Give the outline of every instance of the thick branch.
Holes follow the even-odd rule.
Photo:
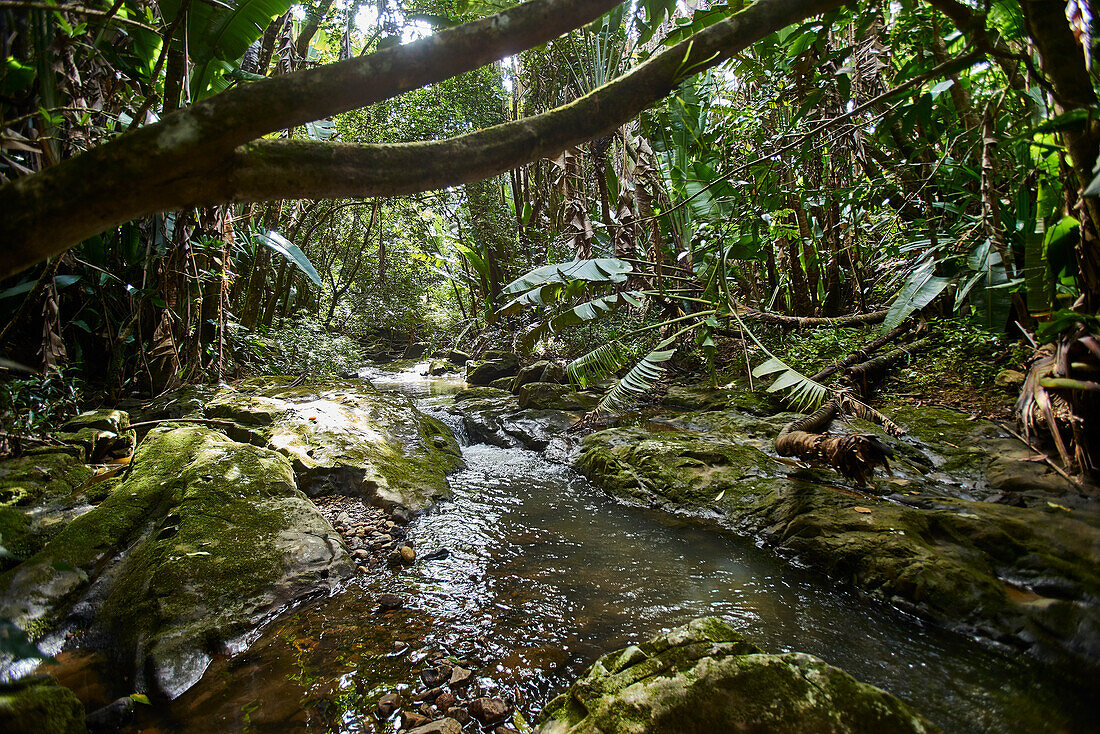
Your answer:
[[[836,317],[801,317],[758,311],[749,311],[741,314],[744,319],[789,328],[800,328],[831,327],[835,328],[882,323],[885,319],[888,311],[883,310],[869,313],[849,315]]]
[[[715,66],[762,37],[786,25],[839,4],[834,0],[761,0],[744,11],[695,35],[690,39],[654,57],[627,74],[562,107],[537,115],[440,141],[377,145],[358,145],[299,140],[262,140],[242,147],[224,171],[224,187],[212,187],[209,182],[193,194],[199,198],[173,202],[175,206],[206,204],[227,200],[246,201],[311,197],[363,197],[407,194],[485,179],[539,158],[551,156],[571,146],[611,132],[666,95],[685,77]],[[870,323],[865,316],[857,316],[843,323]]]
[[[210,183],[226,177],[236,147],[267,134],[370,104],[465,72],[549,40],[593,20],[616,5],[616,0],[536,0],[490,17],[459,26],[415,42],[335,64],[251,83],[209,98],[44,171],[17,179],[0,188],[0,244],[5,254],[0,277],[8,276],[103,230],[142,215],[171,207],[179,201],[209,199],[199,194]]]

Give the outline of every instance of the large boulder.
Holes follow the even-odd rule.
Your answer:
[[[539,360],[520,369],[515,379],[514,388],[518,391],[523,385],[536,382],[562,383],[565,378],[564,368],[557,364],[546,360]]]
[[[214,655],[234,653],[246,647],[251,632],[295,601],[329,590],[355,568],[338,535],[297,486],[290,462],[276,451],[238,443],[208,428],[183,424],[166,425],[149,433],[134,456],[128,478],[97,507],[72,521],[38,553],[0,578],[0,612],[37,638],[67,619],[85,624],[94,619],[92,640],[100,639],[140,689],[174,698],[198,680]],[[74,607],[94,581],[95,592]],[[98,614],[84,608],[102,602]]]
[[[413,514],[426,510],[436,499],[450,495],[445,474],[462,466],[461,452],[451,431],[437,420],[417,410],[410,397],[377,390],[370,385],[321,382],[293,385],[291,380],[267,379],[244,382],[239,389],[220,390],[205,407],[204,416],[230,421],[233,425],[224,428],[233,438],[275,450],[291,459],[301,489],[310,496],[334,493],[358,496],[387,509],[403,508]]]
[[[0,684],[0,730],[8,734],[82,734],[86,731],[84,706],[72,691],[62,686],[52,676],[32,675],[15,681]]]
[[[598,486],[623,499],[696,515],[716,513],[728,528],[752,535],[832,577],[848,581],[901,608],[963,631],[1076,664],[1100,664],[1100,517],[1078,494],[1052,495],[1053,484],[1032,491],[1042,499],[1023,507],[997,501],[1007,496],[997,485],[1007,481],[1006,461],[1020,482],[1035,466],[1000,444],[1008,439],[994,425],[941,411],[895,411],[895,420],[912,431],[904,440],[882,437],[895,451],[892,475],[877,477],[866,495],[845,490],[846,482],[829,469],[809,468],[775,456],[771,443],[789,414],[764,418],[727,409],[652,418],[640,426],[612,428],[585,437],[577,467]]]
[[[482,355],[482,360],[467,362],[466,367],[466,382],[472,385],[480,385],[484,386],[502,378],[516,376],[519,371],[519,363],[518,358],[514,353],[501,351],[489,351]]]
[[[937,728],[896,697],[858,680],[814,656],[798,653],[767,655],[717,618],[701,618],[642,643],[600,657],[567,692],[550,702],[543,711],[539,734],[706,734],[741,731],[782,733],[821,732],[883,732],[910,733],[937,732]]]

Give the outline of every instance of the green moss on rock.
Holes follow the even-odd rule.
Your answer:
[[[0,684],[0,730],[8,734],[82,734],[86,731],[84,706],[72,691],[62,686],[52,676],[35,675],[26,677],[14,682]]]
[[[656,637],[642,645],[629,647],[601,657],[566,693],[551,701],[543,711],[540,734],[698,734],[730,731],[813,732],[934,732],[938,729],[897,698],[859,680],[813,656],[797,653],[766,655],[718,618],[703,618]]]

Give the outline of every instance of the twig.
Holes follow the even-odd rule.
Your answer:
[[[995,420],[990,419],[990,422],[1015,437],[1039,455],[1043,456],[1045,463],[1074,486],[1081,487],[1083,482],[1080,478],[1075,478],[1070,475],[1063,469],[1055,464],[1050,458],[1048,453],[1037,447],[1019,433]]]
[[[138,422],[129,424],[131,429],[151,425],[167,422],[190,423],[218,425],[237,426],[238,424],[232,421],[215,419],[187,418],[164,418]]]

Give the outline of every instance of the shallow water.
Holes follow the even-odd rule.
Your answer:
[[[245,656],[216,663],[197,686],[178,700],[156,727],[180,731],[239,730],[383,731],[393,726],[373,721],[370,711],[380,694],[412,682],[424,656],[437,649],[470,662],[482,676],[481,687],[516,699],[525,713],[534,714],[599,655],[702,615],[719,615],[768,652],[808,651],[904,699],[949,732],[1094,731],[1097,689],[1026,658],[1001,654],[961,636],[924,626],[890,608],[788,564],[752,542],[684,518],[615,503],[569,468],[529,451],[477,445],[463,448],[468,468],[450,476],[455,498],[409,526],[420,556],[445,547],[449,556],[356,580],[335,596],[306,606],[268,628]],[[461,382],[370,374],[377,386],[413,394],[430,413],[440,415]],[[385,590],[405,594],[409,608],[384,615],[374,610],[376,596]]]

